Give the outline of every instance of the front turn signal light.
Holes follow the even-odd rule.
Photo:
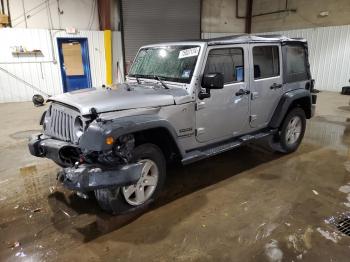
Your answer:
[[[114,138],[110,136],[108,136],[105,141],[106,144],[108,145],[112,145],[114,142]]]

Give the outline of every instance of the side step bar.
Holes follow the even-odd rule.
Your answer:
[[[272,129],[266,131],[253,134],[246,135],[236,138],[236,139],[213,145],[211,145],[201,148],[193,150],[188,152],[182,160],[182,164],[185,165],[207,158],[225,152],[249,142],[263,138],[276,133],[278,129]]]

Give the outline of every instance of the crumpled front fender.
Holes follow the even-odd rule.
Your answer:
[[[107,136],[112,136],[113,138],[117,138],[123,135],[144,130],[155,128],[165,128],[170,134],[173,138],[177,144],[177,136],[176,132],[170,123],[166,120],[161,118],[157,115],[139,115],[137,116],[132,116],[120,118],[112,120],[105,121],[101,120],[101,121],[96,120],[91,123],[80,139],[79,143],[79,147],[83,150],[92,151],[103,151],[110,150],[113,145],[109,145],[105,143]]]

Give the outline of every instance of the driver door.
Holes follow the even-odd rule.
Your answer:
[[[224,89],[210,90],[211,94],[210,97],[201,100],[197,98],[196,125],[196,139],[202,143],[213,142],[226,139],[243,133],[249,129],[249,103],[250,99],[249,92],[248,79],[249,75],[248,71],[248,48],[244,45],[231,45],[233,46],[215,47],[209,47],[206,56],[207,56],[206,63],[202,71],[202,75],[209,73],[222,73],[224,76]],[[242,90],[246,91],[245,94],[240,94]]]

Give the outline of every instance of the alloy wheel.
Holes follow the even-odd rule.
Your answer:
[[[141,176],[139,180],[136,184],[128,186],[122,187],[122,193],[127,203],[131,205],[136,206],[140,205],[144,203],[149,199],[150,199],[156,188],[158,182],[159,172],[158,168],[155,162],[149,159],[144,159],[139,162],[144,164],[141,172]]]
[[[299,116],[295,116],[291,118],[287,126],[286,139],[287,144],[289,144],[291,145],[297,142],[300,136],[302,129],[302,122],[300,117]]]

